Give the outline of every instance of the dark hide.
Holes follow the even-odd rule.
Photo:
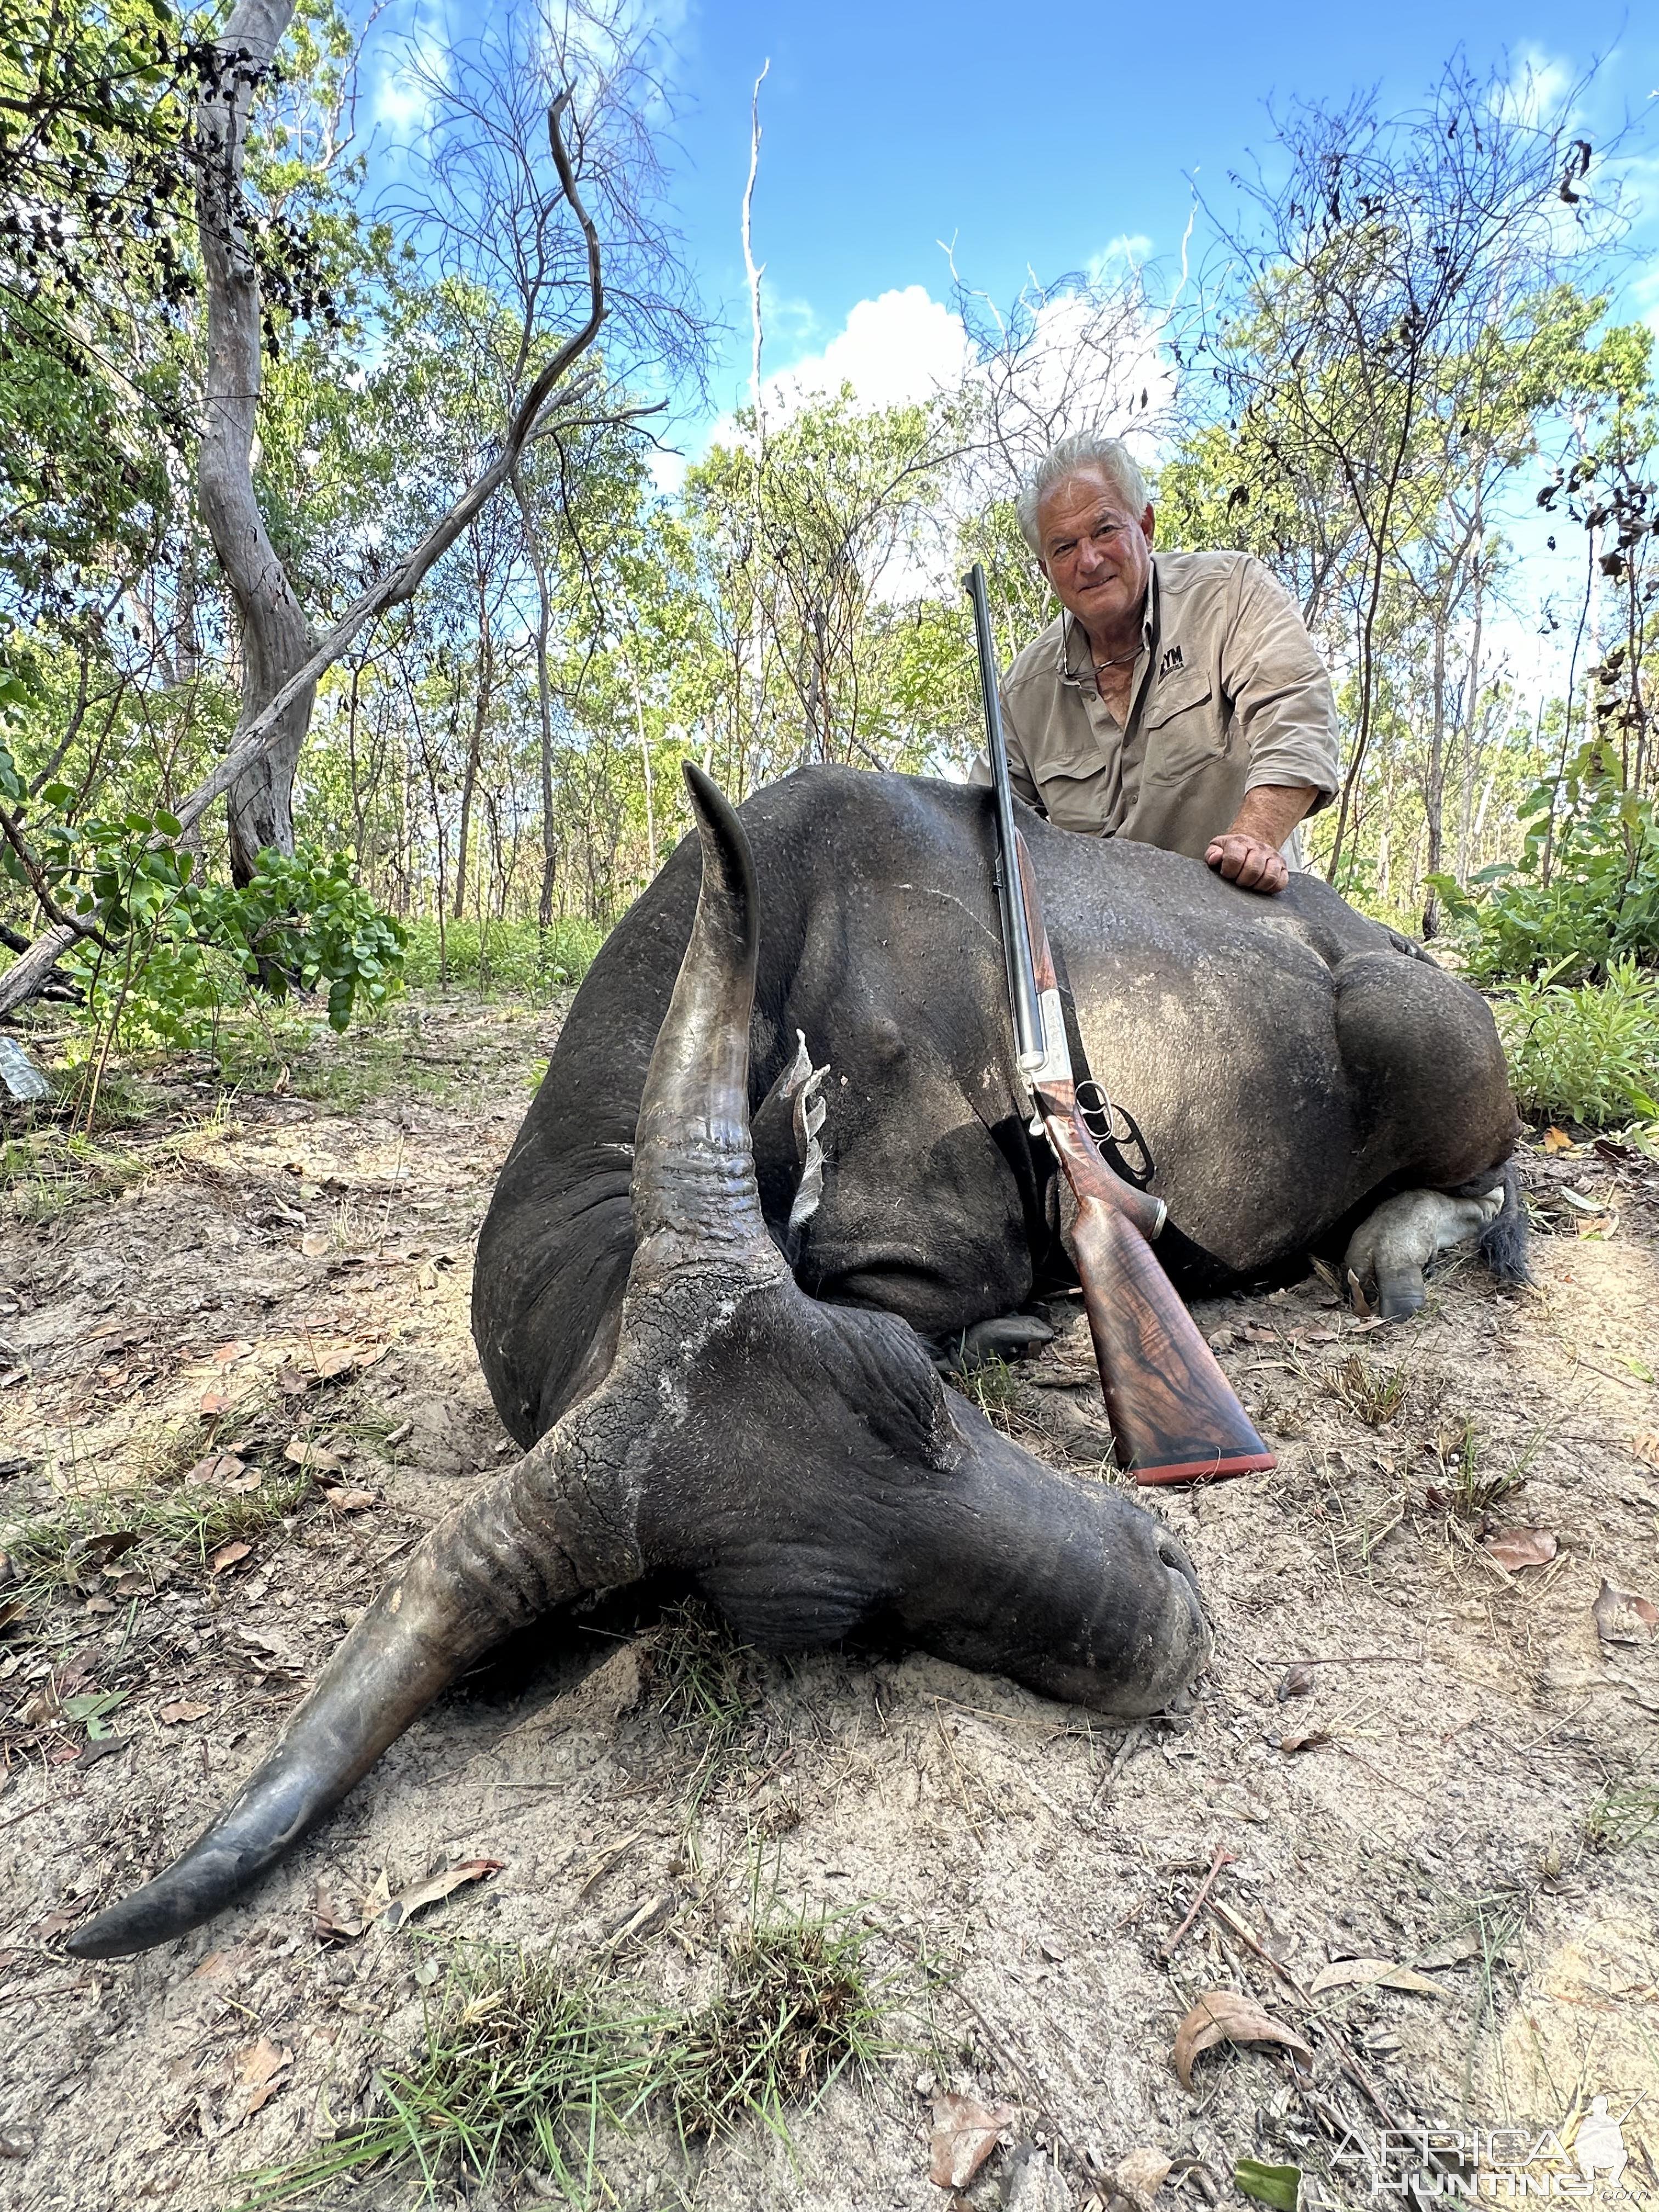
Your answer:
[[[1519,1133],[1493,1020],[1480,997],[1306,875],[1272,901],[1228,886],[1200,863],[1140,845],[1065,833],[1021,810],[1051,934],[1066,970],[1091,1071],[1135,1111],[1152,1148],[1172,1224],[1166,1264],[1190,1288],[1262,1274],[1301,1253],[1375,1200],[1401,1188],[1452,1188],[1504,1164]],[[1013,1088],[1002,949],[991,884],[988,796],[978,789],[844,769],[811,769],[757,793],[739,811],[754,852],[763,927],[749,1082],[762,1197],[779,1243],[798,1168],[789,1115],[764,1105],[796,1057],[799,1030],[816,1066],[828,1062],[825,1194],[791,1250],[798,1280],[817,1298],[896,1313],[939,1346],[1026,1303],[1039,1279],[1064,1270],[1050,1219],[1051,1164],[1026,1135]],[[527,1445],[606,1372],[633,1244],[628,1184],[645,1072],[689,934],[700,874],[696,840],[689,837],[612,934],[577,995],[548,1072],[499,1182],[480,1241],[474,1289],[474,1336],[502,1420]]]

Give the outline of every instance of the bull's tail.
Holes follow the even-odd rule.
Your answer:
[[[1479,1243],[1480,1255],[1498,1282],[1516,1285],[1529,1285],[1533,1279],[1528,1256],[1528,1229],[1521,1196],[1517,1163],[1511,1158],[1502,1169],[1504,1201],[1500,1210],[1481,1233]]]

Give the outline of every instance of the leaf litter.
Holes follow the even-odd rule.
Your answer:
[[[1311,2058],[1311,2046],[1293,2027],[1271,2015],[1255,2000],[1236,1990],[1216,1989],[1203,1993],[1189,2008],[1176,2030],[1172,2055],[1176,2070],[1184,2087],[1193,2089],[1193,2067],[1199,2055],[1224,2041],[1243,2045],[1273,2043]]]
[[[915,1684],[1001,1707],[1006,1692],[918,1660],[866,1673],[869,1662],[810,1660],[786,1681],[775,1678],[766,1692],[775,1751],[793,1761],[785,1770],[793,1821],[782,1838],[787,1880],[811,1898],[846,1868],[848,1881],[871,1896],[891,1893],[931,1945],[945,1940],[953,1968],[959,1957],[994,2027],[950,2085],[985,2110],[1030,2108],[1015,2059],[1023,2055],[1073,2141],[1098,2130],[1105,2162],[1091,2170],[1103,2180],[1124,2143],[1158,2141],[1158,2112],[1138,2086],[1133,2069],[1114,2068],[1112,2053],[1157,2051],[1168,2028],[1159,2028],[1168,1978],[1149,1968],[1133,1923],[1111,1933],[1140,1896],[1140,1857],[1175,1850],[1185,1866],[1202,1865],[1222,1808],[1260,1822],[1250,1832],[1248,1910],[1238,1917],[1266,1948],[1295,1957],[1294,1943],[1324,1941],[1317,1916],[1339,1908],[1360,1937],[1353,1949],[1382,1959],[1402,1922],[1410,1948],[1389,1954],[1431,1962],[1432,1939],[1459,1897],[1528,1879],[1559,1826],[1574,1820],[1605,1780],[1600,1766],[1607,1703],[1615,1718],[1630,1712],[1616,1688],[1571,1733],[1549,1733],[1583,1701],[1583,1692],[1536,1686],[1557,1668],[1565,1686],[1583,1657],[1563,1649],[1575,1632],[1620,1665],[1655,1640],[1642,1567],[1651,1559],[1619,1528],[1607,1462],[1592,1445],[1571,1466],[1580,1494],[1547,1469],[1534,1470],[1535,1517],[1559,1533],[1564,1573],[1524,1572],[1537,1648],[1505,1645],[1506,1607],[1518,1615],[1523,1601],[1493,1575],[1485,1579],[1480,1618],[1459,1611],[1455,1567],[1443,1573],[1431,1550],[1411,1548],[1414,1488],[1400,1535],[1372,1536],[1416,1477],[1413,1455],[1424,1426],[1416,1395],[1376,1445],[1369,1434],[1358,1450],[1315,1414],[1306,1437],[1285,1452],[1283,1480],[1240,1486],[1226,1502],[1159,1501],[1193,1553],[1223,1631],[1218,1678],[1227,1710],[1270,1713],[1279,1672],[1257,1669],[1246,1652],[1401,1649],[1409,1640],[1418,1663],[1389,1680],[1385,1700],[1360,1717],[1340,1714],[1342,1747],[1353,1763],[1334,1755],[1273,1759],[1252,1727],[1233,1744],[1212,1702],[1194,1715],[1189,1734],[1166,1738],[1159,1725],[1142,1731],[1141,1750],[1097,1798],[1096,1753],[1073,1709],[1040,1705],[1045,1730],[1029,1744],[1015,1723],[1020,1759],[970,1774],[980,1833],[969,1836],[957,1821],[907,1796],[915,1751],[907,1733]],[[198,1761],[198,1739],[218,1754],[211,1713],[228,1711],[239,1698],[212,1673],[222,1653],[255,1656],[228,1631],[239,1609],[295,1599],[294,1612],[278,1618],[309,1661],[324,1656],[384,1577],[380,1516],[322,1511],[313,1504],[301,1516],[295,1540],[252,1547],[239,1571],[210,1577],[200,1559],[173,1589],[210,1594],[200,1617],[140,1603],[128,1674],[102,1673],[76,1688],[133,1682],[136,1711],[149,1720],[148,1697],[163,1694],[172,1707],[207,1705],[193,1717],[166,1720],[128,1773],[112,1759],[88,1777],[73,1775],[62,1801],[62,1843],[57,1856],[11,1860],[7,1869],[30,1911],[59,1933],[85,1916],[77,1884],[94,1873],[118,1880],[120,1821],[154,1821],[159,1807],[180,1834],[220,1783]],[[630,1757],[625,1718],[592,1724],[564,1698],[549,1706],[548,1726],[515,1740],[507,1803],[532,1807],[556,1837],[567,1822],[583,1848],[568,1879],[561,1875],[559,1841],[538,1858],[532,1844],[520,1875],[493,1878],[501,1905],[487,1917],[510,1936],[538,1946],[556,1922],[581,1959],[614,1923],[624,1900],[598,1895],[589,1904],[574,1899],[579,1881],[616,1835],[637,1833],[638,1894],[649,1899],[667,1886],[664,1824],[672,1828],[677,1800],[659,1802]],[[453,1202],[433,1180],[423,1192],[442,1218],[422,1218],[459,1257],[454,1272],[439,1274],[448,1302],[435,1311],[414,1356],[423,1372],[411,1379],[408,1350],[374,1380],[377,1428],[334,1420],[357,1454],[380,1452],[387,1516],[414,1510],[432,1520],[454,1501],[449,1470],[434,1476],[434,1442],[443,1427],[428,1401],[453,1392],[488,1423],[465,1328],[465,1246],[514,1123],[463,1115],[430,1124],[429,1152],[421,1172],[452,1177],[459,1195]],[[78,2201],[125,2201],[137,2180],[166,2170],[176,2203],[195,2212],[229,2201],[181,2142],[145,2149],[144,2125],[131,2117],[167,2096],[161,2075],[189,2047],[182,2024],[141,2008],[148,2039],[118,2055],[102,2027],[86,2029],[93,2067],[80,2111],[96,2115],[95,2129],[54,2118],[44,2102],[35,2157]],[[284,1952],[308,1930],[319,1844],[306,1845],[285,1873],[267,1884],[242,1923],[262,1940],[251,1950],[240,1940],[232,1946],[264,1977],[260,1988],[225,1984],[258,2018],[241,2019],[244,2035],[271,2022],[273,2047],[295,2049],[296,2062],[272,2077],[280,2086],[298,2077],[309,2111],[314,2090],[343,2116],[352,2109],[354,2069],[364,2063],[354,2009],[318,2004],[301,1969],[307,1961]],[[1436,1288],[1438,1311],[1413,1324],[1413,1362],[1426,1389],[1450,1376],[1460,1414],[1467,1407],[1508,1463],[1503,1424],[1516,1394],[1559,1386],[1558,1359],[1540,1310],[1526,1300],[1510,1306],[1470,1270]],[[351,1813],[319,1843],[364,1833],[403,1867],[433,1867],[447,1837],[477,1832],[481,1814],[495,1802],[500,1757],[480,1757],[461,1723],[471,1709],[465,1695],[424,1723]],[[861,2209],[898,2180],[920,2181],[930,2150],[926,2129],[896,2131],[878,2097],[848,2126],[838,2105],[803,2136],[804,2182],[816,2205]],[[1381,2060],[1361,2057],[1384,2099],[1409,2100],[1426,2064],[1462,2062],[1461,2008],[1350,1983],[1316,2001],[1360,2018],[1381,2005],[1402,2034]],[[283,1293],[274,1316],[283,1341],[337,1350],[381,1328],[384,1309],[368,1302],[360,1319],[336,1289],[356,1276],[311,1262],[300,1285],[294,1235],[263,1240]],[[1265,2139],[1251,2139],[1262,2062],[1224,2063],[1215,2057],[1193,2080],[1204,2093],[1191,2148],[1201,2154],[1224,2196],[1239,2153],[1254,2151],[1265,2164],[1276,2152]],[[223,1292],[212,1336],[260,1344],[274,1315],[246,1291],[238,1270],[195,1259],[199,1194],[190,1193],[192,1235],[163,1241],[189,1298]],[[225,1723],[231,1748],[228,1790],[276,1733],[294,1694],[274,1672],[256,1685],[245,1664],[240,1694],[255,1704]],[[759,2158],[734,2138],[703,2181],[711,2212],[731,2212],[769,2199]],[[1291,1341],[1284,1318],[1294,1310],[1320,1319],[1318,1290],[1253,1299],[1210,1313],[1210,1329],[1257,1318],[1275,1343]],[[753,1810],[742,1770],[701,1814],[713,1856],[737,1851]],[[69,2057],[50,2002],[12,2014],[34,2025],[21,2040],[26,2082],[43,2084]],[[686,1946],[701,1942],[696,1919],[684,1909],[640,1947],[628,1970],[652,1976],[678,1972]],[[1589,1267],[1625,1264],[1620,1248],[1541,1245],[1549,1296],[1571,1304],[1576,1285],[1561,1285],[1561,1267],[1605,1288],[1608,1276],[1584,1277]],[[45,1414],[0,1442],[29,1469],[43,1470],[68,1427],[52,1431],[53,1382],[32,1378]],[[1516,1747],[1547,1740],[1552,1788],[1502,1790],[1508,1766],[1481,1747],[1494,1741]],[[1576,1879],[1589,1896],[1604,1870],[1621,1901],[1640,1910],[1648,1894],[1636,1880],[1635,1854],[1587,1859]],[[349,1884],[338,1878],[315,1917],[324,1942],[349,1941],[344,1927],[374,1925]],[[1607,1427],[1628,1480],[1632,1421],[1626,1397],[1575,1414],[1575,1425],[1591,1434]],[[386,2020],[396,2010],[395,1986],[369,1945],[360,1954],[368,2018]],[[89,1601],[115,1620],[88,1619],[79,1632],[114,1651],[127,1624],[104,1593],[101,1565]],[[1009,1899],[1029,1895],[1030,1914],[963,1912],[962,1898],[992,1882]],[[499,1431],[475,1425],[455,1453],[453,1473],[489,1463]],[[213,1376],[217,1389],[246,1407],[252,1373],[266,1360],[225,1361]],[[1465,1952],[1446,1984],[1461,2001],[1489,1969],[1483,1948]],[[345,1126],[301,1133],[319,1178]],[[197,1454],[210,1460],[229,1455],[229,1418],[197,1433]],[[857,1784],[824,1778],[825,1719]],[[1528,1929],[1542,1954],[1550,1916],[1569,1911],[1547,1890]],[[1437,1824],[1450,1814],[1460,1824],[1455,1859],[1432,1862]],[[188,1488],[194,1499],[216,1497],[239,1478],[229,1469]],[[1319,1735],[1280,1708],[1281,1747]],[[281,1454],[283,1435],[267,1437],[243,1462],[247,1473]],[[459,1891],[445,1920],[466,1932],[477,1909]],[[1591,1601],[1605,1561],[1612,1607],[1592,1626]],[[329,1488],[369,1487],[361,1455]],[[0,1252],[0,1274],[19,1280],[39,1262],[30,1248],[11,1267]],[[309,2039],[322,2021],[338,2036],[337,2061]],[[942,1984],[939,2017],[954,2037],[962,2015]],[[1067,1962],[1051,1971],[1035,1930],[1049,1936]],[[406,1249],[416,1224],[400,1222],[380,1237]],[[164,1626],[185,1641],[144,1644],[146,1628]],[[539,1832],[534,1825],[512,1832],[513,1857]],[[279,1568],[297,1553],[304,1566],[285,1589]],[[179,1378],[191,1418],[202,1382]],[[987,2154],[979,2189],[994,2193],[998,2178]],[[864,1717],[860,1698],[868,1682],[880,1724]],[[249,2119],[242,2140],[270,2124],[269,2109]],[[161,1401],[148,1384],[134,1398],[141,1412]],[[289,1356],[298,1380],[311,1356],[301,1347]],[[353,1389],[356,1369],[331,1380],[331,1389]],[[1197,2203],[1201,2191],[1186,2179],[1177,2201]],[[1073,2201],[1087,2203],[1087,2185],[1071,2175]],[[1599,1386],[1588,1370],[1575,1385],[1595,1396]],[[325,1403],[313,1372],[307,1407]],[[412,1289],[412,1268],[398,1276],[398,1295]],[[275,2142],[283,2136],[283,2100],[277,2098]],[[1291,1948],[1281,1948],[1275,1924],[1292,1930]],[[1495,1983],[1498,2020],[1509,1983]],[[988,1977],[1000,1976],[994,2002],[985,1993]],[[1353,1323],[1340,1316],[1345,1350]],[[1114,1853],[1127,1850],[1133,1865],[1120,1869]],[[407,1442],[395,1463],[385,1447]],[[1240,1954],[1246,1973],[1267,1970]]]

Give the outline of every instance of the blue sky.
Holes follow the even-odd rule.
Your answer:
[[[801,364],[809,382],[850,380],[868,405],[916,396],[961,368],[963,334],[950,315],[951,274],[940,241],[951,241],[963,281],[1006,303],[1032,273],[1047,282],[1124,250],[1173,271],[1197,186],[1224,213],[1236,203],[1229,173],[1272,149],[1271,109],[1299,96],[1335,104],[1374,86],[1389,112],[1415,105],[1460,48],[1475,71],[1534,72],[1551,100],[1601,60],[1577,126],[1599,147],[1629,124],[1622,167],[1634,222],[1616,310],[1659,321],[1659,11],[1586,0],[1571,9],[1532,0],[1404,0],[1357,9],[1129,6],[1109,11],[1063,0],[842,0],[838,6],[761,5],[758,0],[634,0],[663,36],[676,113],[667,149],[673,209],[705,307],[724,321],[707,395],[663,430],[665,442],[695,458],[718,420],[748,395],[749,330],[738,213],[749,157],[750,90],[763,62],[763,149],[754,215],[754,252],[765,268],[768,375]],[[1522,681],[1541,681],[1566,646],[1541,614],[1547,602],[1577,610],[1583,555],[1576,542],[1550,551],[1527,483],[1509,520],[1522,558],[1507,652]],[[386,126],[385,154],[413,126],[394,82],[397,39],[419,24],[429,54],[481,28],[480,0],[406,0],[382,21],[371,58],[371,101]],[[658,482],[672,490],[684,465],[663,459]]]
[[[1269,104],[1297,94],[1335,100],[1376,83],[1390,106],[1417,99],[1459,45],[1478,69],[1504,60],[1571,76],[1605,55],[1589,118],[1599,128],[1659,106],[1659,10],[1601,4],[1438,4],[1399,0],[1386,7],[1080,7],[1062,0],[846,1],[834,8],[694,0],[671,34],[680,60],[677,204],[706,298],[738,326],[747,322],[737,212],[748,159],[749,88],[763,60],[772,64],[761,99],[764,140],[755,212],[755,253],[767,266],[769,368],[822,349],[859,302],[916,284],[943,301],[949,277],[937,240],[953,239],[962,274],[1000,299],[1017,292],[1029,264],[1043,278],[1084,265],[1122,238],[1142,240],[1153,257],[1175,258],[1189,208],[1188,175],[1224,204],[1230,170],[1270,139]],[[746,374],[746,329],[739,329],[716,374],[715,400],[730,404]],[[1659,188],[1657,117],[1638,132],[1643,172]],[[1659,309],[1659,296],[1644,286],[1632,306]]]

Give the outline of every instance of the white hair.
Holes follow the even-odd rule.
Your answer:
[[[1121,440],[1094,432],[1080,432],[1060,439],[1050,448],[1024,483],[1015,498],[1015,512],[1021,532],[1034,554],[1042,555],[1037,515],[1041,501],[1055,486],[1083,471],[1099,471],[1119,493],[1136,517],[1145,510],[1149,495],[1143,473]]]

